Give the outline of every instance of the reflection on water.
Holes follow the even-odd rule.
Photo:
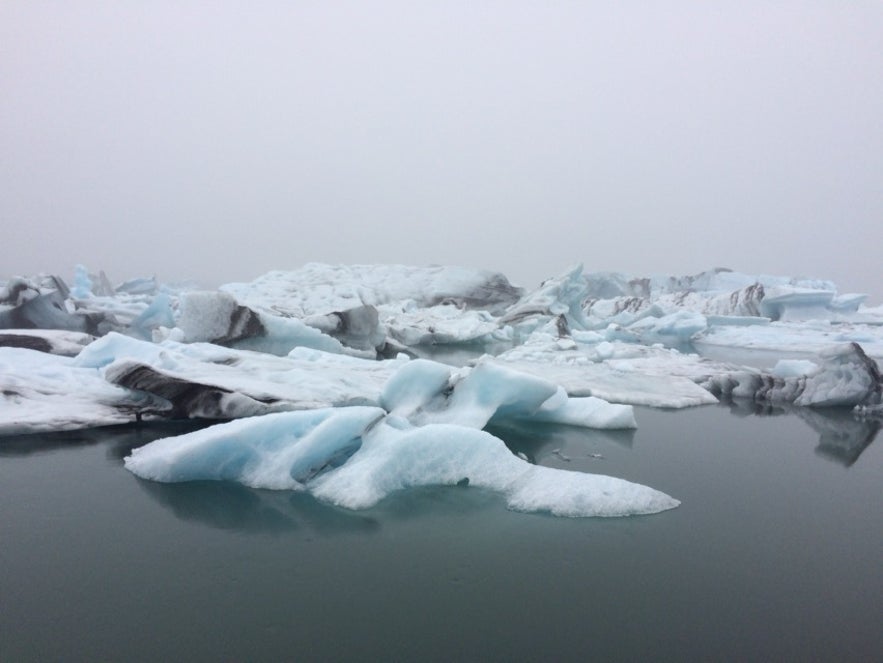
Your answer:
[[[732,399],[721,404],[737,417],[766,417],[795,416],[811,427],[819,436],[816,452],[820,457],[849,466],[853,465],[863,452],[876,438],[881,427],[881,420],[856,417],[850,408],[802,408],[787,404],[773,404],[743,399]],[[0,437],[0,456],[21,456],[44,453],[72,447],[102,444],[106,446],[108,458],[121,462],[134,449],[161,438],[180,435],[220,423],[206,420],[182,420],[167,422],[146,422],[73,431],[24,434]],[[545,423],[508,422],[487,426],[487,431],[504,440],[512,451],[534,464],[540,464],[552,457],[565,461],[585,458],[601,459],[604,448],[611,445],[631,450],[636,430],[600,430]]]
[[[146,425],[0,440],[0,660],[575,660],[877,660],[883,648],[880,502],[883,450],[872,444],[879,428],[842,410],[757,409],[751,403],[674,410],[637,409],[638,431],[594,431],[563,426],[527,425],[492,429],[518,452],[543,465],[614,475],[658,488],[682,500],[680,508],[647,518],[571,519],[508,512],[500,495],[470,487],[433,487],[401,491],[366,511],[347,511],[321,503],[304,493],[263,491],[223,482],[163,484],[142,481],[124,470],[121,459],[133,447],[176,432],[174,427]]]
[[[177,518],[224,530],[233,530],[252,533],[277,533],[306,528],[325,534],[347,531],[369,532],[379,528],[378,521],[355,512],[346,511],[318,502],[309,494],[291,491],[256,490],[236,483],[212,481],[199,481],[175,484],[167,484],[137,479],[139,485],[151,498],[172,511]]]
[[[19,456],[52,452],[56,450],[79,446],[89,446],[99,444],[107,445],[108,457],[121,460],[134,449],[161,438],[179,435],[204,428],[217,423],[219,421],[193,420],[145,422],[69,431],[21,434],[0,437],[0,456]]]
[[[858,419],[848,410],[835,409],[834,411],[806,408],[799,408],[795,413],[819,434],[819,443],[815,450],[820,456],[843,463],[847,467],[853,465],[862,453],[875,440],[880,428],[880,421]]]
[[[856,417],[850,408],[810,408],[798,407],[788,404],[773,405],[768,403],[759,403],[744,399],[734,399],[725,404],[733,415],[743,417],[752,416],[765,417],[794,415],[810,426],[819,436],[818,445],[815,450],[820,457],[840,463],[847,467],[853,466],[862,453],[875,439],[881,427],[881,422],[873,419],[864,419]]]

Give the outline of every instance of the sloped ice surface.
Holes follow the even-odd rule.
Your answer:
[[[680,502],[658,491],[615,478],[533,466],[512,454],[502,441],[486,432],[457,425],[437,424],[415,427],[379,408],[357,407],[275,414],[227,423],[178,437],[159,440],[135,451],[125,462],[127,468],[140,477],[165,482],[213,479],[238,481],[257,488],[307,490],[320,499],[350,509],[369,508],[396,491],[417,486],[465,484],[500,492],[513,510],[546,512],[562,516],[619,516],[655,513],[676,507]]]
[[[22,348],[0,347],[0,435],[35,432],[68,430],[129,422],[135,418],[135,413],[144,410],[162,411],[164,404],[154,397],[142,392],[136,392],[111,384],[103,378],[98,369],[79,366],[70,358]]]
[[[168,340],[158,345],[111,333],[91,345],[75,359],[75,365],[101,368],[107,381],[141,392],[151,393],[166,401],[177,416],[190,417],[227,418],[260,414],[276,411],[357,404],[376,404],[383,385],[404,359],[379,361],[361,359],[299,347],[285,357],[223,347],[206,343],[180,343]]]
[[[305,483],[337,460],[341,462],[361,445],[361,436],[368,426],[386,415],[382,409],[374,407],[350,407],[317,409],[304,412],[279,413],[235,421],[180,436],[158,440],[134,451],[126,461],[126,468],[144,479],[167,482],[202,480],[226,480],[237,481],[256,488],[287,489],[302,489]]]
[[[587,343],[558,339],[544,333],[535,333],[523,344],[496,357],[494,361],[504,366],[540,377],[561,386],[572,396],[594,396],[611,402],[656,407],[679,408],[718,402],[716,398],[696,382],[697,375],[704,375],[713,368],[708,362],[660,347],[654,348],[616,341],[610,342],[597,335]]]

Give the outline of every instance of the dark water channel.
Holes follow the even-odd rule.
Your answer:
[[[637,409],[639,431],[614,433],[550,427],[495,430],[514,450],[541,464],[613,475],[657,487],[683,501],[678,509],[654,516],[614,519],[564,519],[506,511],[502,498],[473,488],[435,488],[399,493],[369,511],[352,512],[326,506],[303,494],[251,490],[224,482],[165,485],[141,481],[124,470],[121,459],[135,446],[185,427],[121,429],[0,439],[0,661],[186,660],[197,661],[320,660],[582,660],[787,660],[872,661],[883,653],[883,449],[875,424],[855,421],[848,412],[759,415],[735,407],[715,406],[680,411]]]

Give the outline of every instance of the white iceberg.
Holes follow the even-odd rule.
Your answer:
[[[143,392],[136,392],[112,384],[105,380],[97,368],[78,366],[72,358],[22,348],[0,347],[0,435],[49,431],[71,430],[132,422],[143,411],[163,412],[165,406],[160,400]]]
[[[858,406],[873,407],[883,402],[883,377],[876,362],[867,355],[857,343],[830,346],[818,355],[819,363],[791,360],[778,362],[771,373],[746,369],[709,376],[704,382],[704,386],[718,396],[745,398],[758,402],[778,404],[786,403],[801,407],[822,407]]]
[[[150,393],[166,403],[172,417],[234,418],[279,411],[359,404],[377,404],[382,387],[400,364],[408,359],[378,361],[361,359],[299,347],[285,357],[224,347],[206,343],[182,343],[171,341],[155,344],[112,333],[91,344],[73,361],[76,366],[100,369],[105,380],[139,393]]]
[[[177,437],[162,439],[136,450],[125,461],[126,468],[142,478],[166,482],[213,479],[237,481],[256,488],[306,490],[321,500],[352,509],[367,509],[397,490],[421,486],[466,484],[502,493],[511,509],[573,517],[651,514],[676,507],[680,502],[658,491],[620,479],[534,466],[513,455],[502,441],[486,432],[450,424],[434,424],[417,428],[379,408],[358,407],[275,414],[227,423]]]
[[[775,322],[764,325],[734,326],[712,326],[692,337],[692,344],[701,354],[725,356],[735,349],[778,358],[795,358],[811,359],[830,346],[840,343],[859,343],[867,355],[879,361],[883,360],[883,324],[841,323],[833,324],[827,321],[799,322]]]
[[[633,409],[627,405],[609,403],[599,398],[570,398],[565,390],[557,384],[525,372],[516,371],[488,358],[471,369],[454,370],[436,363],[424,360],[411,361],[399,368],[386,385],[381,396],[381,404],[395,415],[401,416],[418,425],[452,423],[481,429],[489,423],[507,420],[532,420],[603,429],[636,428]]]
[[[539,332],[533,334],[525,343],[497,356],[494,361],[517,371],[531,374],[563,387],[570,396],[592,396],[614,403],[671,408],[681,408],[718,402],[715,396],[696,382],[722,369],[694,355],[687,355],[661,347],[651,347],[618,341],[606,341],[602,335],[574,334],[576,338],[584,339],[590,342],[561,339],[546,333]]]
[[[419,267],[399,265],[333,265],[310,263],[297,270],[270,272],[249,283],[233,283],[222,286],[221,290],[232,294],[240,304],[298,318],[369,305],[377,307],[388,304],[398,304],[411,300],[421,307],[429,307],[443,303],[451,303],[474,309],[495,311],[516,301],[522,293],[521,289],[511,285],[503,274],[452,266]]]

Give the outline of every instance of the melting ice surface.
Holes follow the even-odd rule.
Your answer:
[[[341,267],[313,264],[291,272],[272,272],[247,284],[229,284],[216,291],[163,287],[154,278],[131,281],[114,288],[105,275],[78,268],[72,289],[57,277],[13,278],[0,287],[0,434],[72,429],[138,420],[192,418],[234,420],[186,435],[161,440],[135,451],[125,464],[135,474],[154,481],[225,480],[263,488],[306,491],[321,500],[349,508],[367,508],[398,490],[435,484],[476,486],[501,493],[512,509],[570,516],[614,516],[655,513],[676,506],[678,501],[655,490],[616,478],[538,467],[519,458],[484,428],[523,420],[594,428],[625,429],[636,427],[632,405],[675,408],[730,401],[803,408],[854,406],[858,417],[879,417],[883,408],[883,382],[877,361],[883,357],[883,309],[865,307],[863,295],[838,294],[832,282],[715,270],[688,277],[640,277],[611,273],[586,274],[579,266],[527,293],[496,273],[452,267],[360,266]],[[425,347],[458,347],[471,359],[458,367],[413,357]],[[768,354],[768,369],[730,361],[734,351]],[[482,356],[482,350],[503,345],[505,352]]]

